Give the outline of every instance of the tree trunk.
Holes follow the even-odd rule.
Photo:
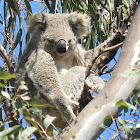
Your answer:
[[[133,71],[129,77],[125,78],[121,75],[129,68],[131,68],[130,64],[134,55],[134,47],[136,43],[140,40],[140,5],[139,5],[136,11],[130,28],[127,36],[124,42],[120,56],[120,57],[116,66],[115,70],[114,70],[110,79],[104,88],[99,95],[86,106],[81,112],[78,116],[76,120],[76,123],[73,123],[69,131],[64,133],[63,138],[65,140],[69,140],[73,137],[76,140],[95,140],[101,134],[104,129],[103,130],[102,126],[105,116],[110,116],[110,112],[113,116],[118,113],[119,109],[119,107],[115,105],[118,101],[123,100],[127,100],[132,93],[135,87],[139,82],[140,81],[140,77],[137,75],[137,71]]]

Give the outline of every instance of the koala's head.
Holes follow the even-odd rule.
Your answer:
[[[88,31],[89,33],[89,28],[90,24],[89,19],[87,15],[74,12],[75,13],[67,14],[51,14],[41,13],[33,15],[29,21],[28,26],[28,30],[34,38],[36,38],[34,37],[40,38],[41,45],[39,46],[41,47],[45,50],[53,55],[58,55],[56,56],[61,57],[68,53],[73,51],[76,47],[78,40],[79,39],[83,36],[87,35]]]

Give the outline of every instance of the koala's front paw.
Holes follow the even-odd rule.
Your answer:
[[[71,104],[70,104],[73,110],[74,109],[79,108],[79,103],[75,101],[72,101],[71,99]]]
[[[68,106],[64,111],[63,113],[65,113],[63,115],[65,119],[65,120],[68,124],[72,124],[70,123],[75,120],[76,116],[73,111],[71,107],[72,106]]]

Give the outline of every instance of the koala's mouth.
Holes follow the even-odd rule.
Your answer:
[[[60,53],[56,52],[56,55],[59,57],[61,57],[65,55],[67,53]]]

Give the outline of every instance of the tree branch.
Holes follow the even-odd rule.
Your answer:
[[[103,48],[106,46],[103,45],[99,46],[97,50],[96,48],[96,53],[94,54],[97,54],[93,56],[93,58],[90,63],[86,71],[85,78],[87,78],[90,72],[90,71],[95,63],[95,62],[99,57],[100,55],[106,52],[115,50],[119,48],[119,47],[123,45],[123,42],[120,43],[108,48]]]
[[[103,130],[101,127],[106,116],[109,116],[108,107],[110,108],[111,113],[113,116],[118,113],[119,109],[119,107],[114,105],[120,100],[126,100],[131,96],[132,92],[135,88],[136,85],[140,82],[140,78],[136,71],[132,72],[132,73],[128,78],[124,78],[121,74],[125,72],[129,67],[130,69],[130,64],[134,55],[134,47],[136,43],[140,40],[139,35],[140,37],[140,9],[140,5],[139,5],[136,11],[130,28],[127,36],[124,42],[120,56],[120,57],[117,64],[115,69],[113,72],[111,77],[106,85],[99,95],[95,98],[81,111],[76,120],[77,123],[73,122],[71,129],[67,132],[69,133],[64,133],[63,138],[63,139],[68,140],[72,138],[73,137],[75,137],[75,140],[85,140],[97,139],[100,134],[101,134]]]
[[[14,73],[13,72],[11,68],[11,62],[9,57],[6,51],[2,45],[0,43],[0,54],[1,56],[4,60],[5,61],[10,72],[10,73]]]

